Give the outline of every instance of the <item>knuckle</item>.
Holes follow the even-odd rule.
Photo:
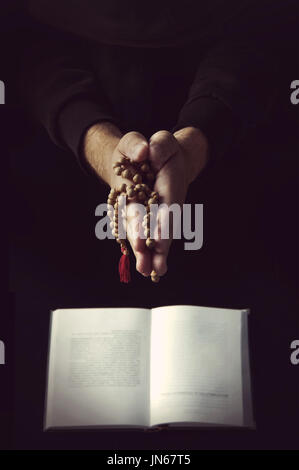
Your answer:
[[[129,141],[141,140],[140,139],[144,140],[144,138],[142,134],[136,131],[131,131],[124,135],[124,137]]]
[[[169,131],[165,130],[160,130],[153,134],[153,135],[150,140],[151,143],[157,142],[166,141],[171,139],[172,135]]]
[[[130,131],[123,136],[119,144],[119,150],[124,154],[129,157],[132,151],[133,151],[135,146],[139,144],[141,142],[146,142],[144,136],[140,133],[136,131]]]

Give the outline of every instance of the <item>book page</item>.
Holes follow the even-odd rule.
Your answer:
[[[241,356],[241,311],[236,310],[189,306],[171,306],[152,309],[151,348],[151,373],[150,378],[151,425],[174,422],[198,422],[207,424],[228,425],[243,425],[242,361]]]
[[[52,313],[52,329],[49,359],[48,388],[45,427],[135,425],[145,426],[149,424],[149,360],[150,310],[131,308],[104,308],[102,309],[69,309],[57,310]]]

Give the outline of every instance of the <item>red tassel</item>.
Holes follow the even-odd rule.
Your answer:
[[[129,254],[124,254],[127,253],[127,249],[125,247],[121,247],[122,255],[119,262],[119,268],[120,282],[127,283],[131,282],[130,269],[130,265]]]

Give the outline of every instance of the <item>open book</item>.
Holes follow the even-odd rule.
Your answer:
[[[150,310],[134,308],[66,309],[52,311],[48,371],[48,379],[45,420],[45,429],[67,427],[137,427],[146,428],[166,425],[175,426],[254,426],[252,413],[247,324],[248,310],[223,309],[182,305],[161,307]]]

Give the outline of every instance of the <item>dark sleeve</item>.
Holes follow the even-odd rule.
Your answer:
[[[75,37],[55,31],[50,28],[35,24],[30,30],[30,34],[26,38],[26,45],[24,49],[22,64],[22,80],[21,87],[23,95],[27,104],[39,121],[43,124],[54,143],[61,147],[70,149],[82,162],[81,148],[82,138],[85,132],[92,124],[105,120],[119,124],[105,96],[94,76],[89,62],[88,45]]]
[[[291,11],[287,1],[283,2],[278,0],[259,0],[259,2],[239,2],[244,5],[225,26],[222,33],[216,40],[212,40],[199,64],[194,81],[190,89],[187,101],[182,108],[174,131],[187,126],[199,127],[207,137],[210,145],[210,153],[212,161],[222,156],[246,131],[262,122],[266,117],[275,93],[275,78],[279,60],[280,46],[288,26],[287,18]]]

